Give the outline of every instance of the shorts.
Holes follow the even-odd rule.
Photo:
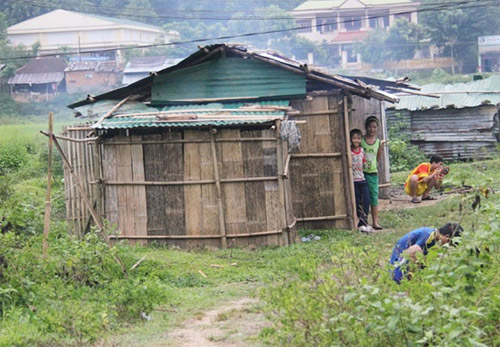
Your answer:
[[[416,196],[422,196],[427,189],[428,187],[427,183],[423,182],[424,181],[419,181],[417,184]],[[404,189],[407,194],[410,195],[409,183],[405,183],[405,185]]]
[[[376,173],[366,173],[365,171],[364,175],[367,182],[370,198],[370,204],[373,206],[378,206],[378,184],[379,186],[378,178],[378,174]]]

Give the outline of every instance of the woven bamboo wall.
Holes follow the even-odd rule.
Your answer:
[[[293,208],[299,227],[305,229],[352,228],[352,205],[346,147],[346,143],[343,98],[339,96],[316,96],[311,101],[301,100],[294,100],[291,105],[295,109],[300,111],[302,115],[293,118],[299,120],[307,120],[306,124],[301,125],[302,140],[299,149],[293,152],[290,165],[290,180],[292,192]]]
[[[120,230],[117,238],[173,244],[183,247],[207,246],[212,247],[261,245],[285,245],[294,240],[296,236],[293,227],[290,233],[288,226],[293,223],[293,212],[284,208],[290,201],[287,196],[288,183],[283,180],[283,145],[275,130],[220,129],[215,135],[205,130],[175,130],[152,134],[115,134],[102,140],[103,215]],[[216,166],[214,166],[214,149]]]

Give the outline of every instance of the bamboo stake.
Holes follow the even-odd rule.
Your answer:
[[[52,168],[52,155],[53,143],[52,136],[50,136],[48,146],[48,169],[47,188],[45,206],[44,226],[43,241],[43,258],[46,258],[48,249],[48,237],[50,229],[51,209],[51,190]],[[53,134],[53,114],[51,111],[49,114],[49,134]]]
[[[354,214],[356,213],[356,209],[355,194],[353,176],[352,164],[351,147],[350,143],[349,122],[349,114],[348,99],[345,95],[343,99],[344,107],[344,119],[345,141],[347,160],[348,174],[349,182],[346,182],[349,188],[351,207],[350,205],[351,213],[348,212],[350,227],[353,230],[355,226],[355,221]],[[347,204],[347,208],[349,212],[349,207]]]
[[[217,200],[219,212],[219,225],[221,237],[221,244],[222,248],[227,248],[227,244],[225,223],[225,219],[223,207],[221,187],[220,177],[218,168],[218,164],[216,148],[215,141],[215,135],[214,130],[211,133],[211,147],[214,169],[215,182],[216,186]]]
[[[281,126],[281,121],[277,120],[275,123],[275,128],[276,136],[278,140],[276,144],[277,156],[278,179],[279,195],[279,200],[281,227],[282,231],[286,230],[288,225],[286,213],[285,193],[284,184],[284,175],[283,156],[283,152],[281,136],[280,132]],[[280,236],[282,241],[285,245],[289,245],[288,235],[283,235],[283,232]]]
[[[85,193],[78,177],[75,173],[73,168],[71,164],[67,158],[56,138],[52,134],[52,138],[54,143],[70,173],[74,180],[77,189],[81,195],[82,199],[93,219],[96,224],[101,232],[100,233],[106,244],[110,247],[112,246],[110,239],[105,233],[104,226],[100,219],[94,210],[91,203]],[[118,264],[121,266],[123,273],[127,274],[127,270],[119,256],[115,254],[114,257]]]

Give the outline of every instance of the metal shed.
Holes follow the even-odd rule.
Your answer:
[[[399,113],[405,117],[409,117],[411,132],[411,142],[417,145],[421,151],[428,155],[438,153],[448,160],[476,159],[487,158],[496,150],[499,137],[499,129],[498,106],[500,102],[500,76],[493,76],[487,79],[451,85],[433,84],[422,86],[421,93],[431,95],[427,96],[421,95],[401,96],[400,103],[390,106],[388,112],[392,114]]]

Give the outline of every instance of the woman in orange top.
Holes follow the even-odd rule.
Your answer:
[[[433,154],[430,159],[430,163],[422,163],[412,170],[405,183],[405,192],[412,197],[411,202],[414,203],[419,203],[423,200],[431,200],[430,191],[433,188],[439,189],[442,179],[441,170],[443,166],[443,158],[439,155]],[[421,200],[417,197],[422,196]]]

